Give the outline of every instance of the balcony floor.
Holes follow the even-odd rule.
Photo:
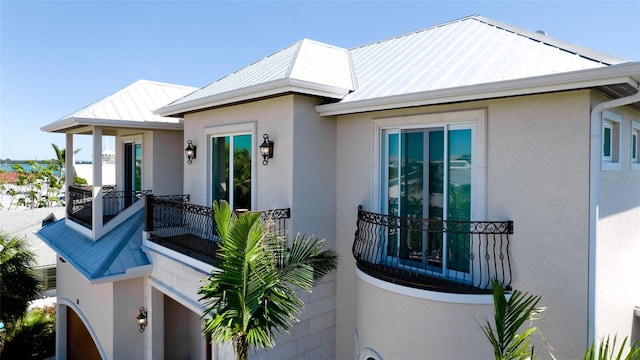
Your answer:
[[[154,236],[148,239],[157,244],[190,257],[213,266],[215,260],[215,256],[218,246],[216,242],[208,239],[204,239],[192,234],[184,234],[180,235],[167,237],[158,237]]]

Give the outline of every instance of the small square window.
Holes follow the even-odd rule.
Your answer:
[[[612,124],[609,122],[605,122],[603,126],[603,157],[604,161],[608,162],[612,162],[612,143],[611,139],[612,131]]]
[[[602,121],[602,130],[601,134],[602,138],[602,170],[620,170],[620,124],[621,120],[620,116],[609,111],[604,111]]]

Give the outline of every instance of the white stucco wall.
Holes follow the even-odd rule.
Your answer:
[[[113,287],[114,296],[113,301],[113,327],[114,347],[113,351],[114,359],[123,359],[128,358],[143,359],[144,353],[145,334],[140,332],[137,320],[140,307],[146,307],[143,294],[144,288],[144,279],[140,277],[132,279],[114,282]]]
[[[327,246],[335,247],[335,160],[336,126],[334,120],[319,117],[313,108],[320,101],[312,97],[293,95],[279,97],[187,115],[184,122],[185,140],[190,139],[198,146],[198,157],[193,163],[184,167],[184,192],[190,194],[192,203],[210,205],[211,201],[208,186],[209,133],[215,128],[245,124],[254,129],[253,152],[255,161],[254,188],[254,209],[291,208],[291,218],[287,225],[290,235],[298,232],[327,239]],[[276,348],[260,353],[262,359],[282,359],[306,356],[313,358],[330,358],[334,355],[335,343],[335,274],[329,274],[310,294],[305,292],[299,293],[306,306],[304,312],[298,316],[300,322],[295,325],[290,333],[278,337]],[[274,157],[264,166],[257,146],[263,142],[262,135],[267,133],[274,144]]]
[[[631,163],[631,135],[632,121],[640,121],[640,113],[627,107],[621,107],[608,110],[620,117],[620,170],[599,171],[599,218],[597,224],[596,265],[596,337],[600,339],[609,336],[616,336],[620,339],[626,337],[640,342],[640,318],[634,317],[633,306],[640,306],[640,282],[638,277],[640,273],[640,169],[633,169]],[[594,94],[592,100],[593,104],[607,100]]]
[[[97,347],[103,350],[108,359],[114,359],[114,335],[113,284],[109,283],[94,285],[90,284],[85,278],[66,262],[57,261],[57,291],[58,303],[63,303],[66,301],[75,305],[74,310],[79,313],[81,319],[87,319],[85,325],[91,334],[95,335],[94,340]],[[58,346],[66,346],[66,334],[59,334],[59,341]],[[66,318],[59,319],[66,322]]]
[[[149,164],[146,166],[147,176],[151,182],[150,187],[153,191],[154,195],[168,195],[181,194],[183,190],[183,179],[181,175],[183,171],[183,167],[187,165],[184,150],[187,146],[183,139],[183,135],[181,131],[166,131],[154,130],[152,136],[152,142],[146,145],[152,155]],[[147,180],[145,177],[145,184]]]
[[[124,141],[139,141],[142,145],[142,182],[143,190],[153,190],[154,195],[181,194],[183,185],[181,177],[183,166],[186,162],[184,154],[183,136],[181,131],[161,130],[148,131],[132,130],[118,130],[116,142],[116,183],[119,189],[123,191],[124,181],[124,173],[123,169],[124,157]]]
[[[212,205],[208,185],[208,163],[210,150],[209,137],[206,133],[208,129],[223,126],[243,124],[255,127],[255,132],[253,142],[255,178],[257,180],[254,189],[257,201],[254,205],[256,209],[283,208],[290,207],[292,203],[292,174],[293,96],[285,96],[236,106],[227,107],[186,115],[184,122],[184,141],[191,139],[198,149],[197,157],[192,164],[184,164],[184,193],[190,195],[192,204]],[[262,158],[259,154],[258,146],[262,143],[262,137],[265,133],[269,134],[270,138],[274,143],[274,158],[269,160],[269,166],[262,165]]]
[[[372,165],[371,120],[380,117],[487,108],[487,220],[513,220],[515,229],[511,239],[510,249],[514,288],[542,296],[541,305],[548,307],[539,326],[555,350],[556,358],[581,358],[587,343],[587,305],[589,106],[589,91],[568,92],[398,111],[360,114],[338,118],[337,165],[337,247],[342,257],[341,266],[338,272],[337,308],[337,358],[351,357],[354,352],[354,329],[369,329],[382,323],[375,320],[378,311],[389,309],[400,319],[411,319],[417,308],[423,308],[427,315],[434,309],[441,309],[445,315],[450,305],[435,305],[425,300],[417,301],[398,296],[388,296],[385,303],[372,300],[381,307],[365,314],[357,308],[370,301],[371,290],[359,292],[362,287],[354,272],[355,263],[351,254],[358,204],[370,209],[371,193]],[[473,317],[468,315],[466,323],[460,316],[451,315],[458,321],[438,323],[437,328],[442,330],[423,337],[417,346],[427,355],[429,349],[446,346],[452,341],[448,331],[454,327],[466,341],[462,343],[455,340],[458,358],[477,358],[477,342],[486,341]],[[425,325],[413,321],[395,322],[402,326],[392,327],[398,334],[426,332]],[[360,332],[360,348],[376,347],[378,339],[364,338]],[[544,345],[537,344],[538,353],[544,353]],[[395,348],[389,348],[396,356],[403,357]],[[419,353],[412,348],[407,356]]]

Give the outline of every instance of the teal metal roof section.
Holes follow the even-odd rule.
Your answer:
[[[141,249],[144,220],[144,210],[140,210],[100,239],[95,242],[75,231],[66,225],[64,219],[58,221],[41,229],[38,234],[48,245],[92,283],[97,283],[144,275],[151,272],[150,261]]]

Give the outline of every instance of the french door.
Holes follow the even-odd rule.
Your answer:
[[[234,210],[242,211],[251,210],[252,206],[251,200],[252,198],[252,137],[251,133],[241,133],[229,135],[211,137],[211,187],[212,201],[217,201],[222,200],[227,201]]]
[[[453,221],[469,221],[471,217],[471,197],[473,172],[472,161],[472,125],[456,125],[425,127],[392,128],[382,129],[381,150],[382,168],[381,206],[384,213],[404,219],[408,218]],[[424,269],[450,277],[453,272],[470,273],[470,239],[468,234],[455,234],[444,232],[424,232],[421,226],[411,227],[403,226],[395,229],[390,227],[385,251],[388,261],[396,261],[400,264]]]
[[[126,142],[124,145],[124,174],[125,208],[131,205],[135,196],[135,191],[139,191],[142,190],[142,144],[135,142]]]

